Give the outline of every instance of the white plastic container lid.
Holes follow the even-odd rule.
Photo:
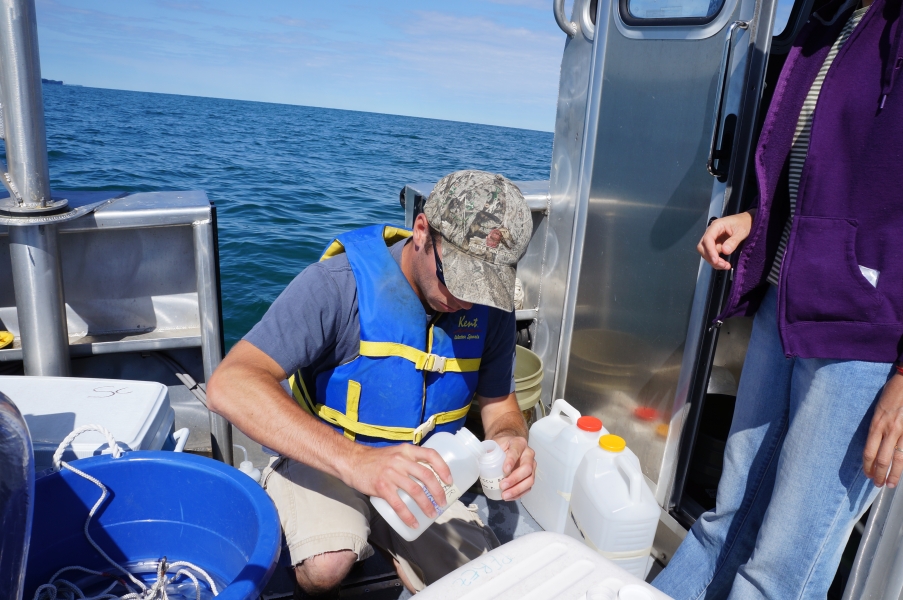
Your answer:
[[[155,382],[57,377],[0,376],[0,391],[13,401],[25,418],[33,443],[37,472],[51,467],[52,456],[59,444],[71,431],[83,425],[94,424],[102,425],[110,432],[123,450],[148,450],[161,448],[174,423],[174,412],[171,407],[166,386]],[[108,443],[100,432],[88,431],[79,436],[64,455],[63,460],[71,460],[109,452]]]
[[[448,574],[418,593],[418,600],[549,600],[561,598],[603,600],[671,600],[668,596],[572,538],[552,532],[538,532],[523,536],[496,548]]]

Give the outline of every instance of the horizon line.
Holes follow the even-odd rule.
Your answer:
[[[177,93],[102,87],[87,85],[68,83],[64,80],[56,80],[42,75],[42,80],[59,81],[63,83],[46,83],[42,82],[42,86],[47,85],[52,86],[94,89],[175,96],[220,100],[266,104],[281,106],[294,106],[298,107],[378,115],[383,115],[417,119],[482,126],[550,134],[554,135],[554,131],[541,130],[486,123],[410,115],[397,113],[379,112],[363,110],[280,102],[222,97],[216,96],[203,96]]]

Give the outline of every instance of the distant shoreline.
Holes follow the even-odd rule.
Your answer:
[[[42,84],[55,85],[64,85],[64,82],[60,80],[55,80],[42,78],[41,80]]]

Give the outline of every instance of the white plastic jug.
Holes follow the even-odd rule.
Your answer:
[[[475,483],[480,473],[480,458],[485,453],[481,443],[467,428],[462,428],[455,435],[445,432],[439,432],[430,437],[422,446],[436,450],[451,470],[453,482],[447,485],[436,475],[445,492],[447,508]],[[437,511],[437,517],[428,518],[413,499],[403,490],[398,491],[399,496],[418,521],[418,528],[409,528],[384,499],[370,496],[371,503],[393,529],[407,541],[412,541],[418,538],[435,520],[444,509],[433,499],[425,485],[418,481]]]
[[[599,437],[607,433],[600,420],[593,417],[582,417],[579,411],[560,398],[553,403],[550,414],[536,422],[530,429],[529,444],[534,451],[537,468],[533,487],[522,499],[523,506],[544,530],[559,533],[564,533],[575,473],[585,453],[597,445]]]
[[[638,459],[627,449],[624,439],[614,435],[604,435],[599,440],[598,447],[587,452],[577,469],[570,506],[570,511],[565,533],[583,542],[630,573],[643,579],[650,564],[651,548],[660,514],[660,509],[643,476]]]

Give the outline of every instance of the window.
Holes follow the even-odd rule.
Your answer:
[[[794,0],[778,0],[773,29],[773,36],[776,37],[781,35],[784,31],[790,18],[795,2]]]
[[[713,20],[724,4],[724,0],[620,0],[622,18],[628,25],[687,25],[704,24]]]

